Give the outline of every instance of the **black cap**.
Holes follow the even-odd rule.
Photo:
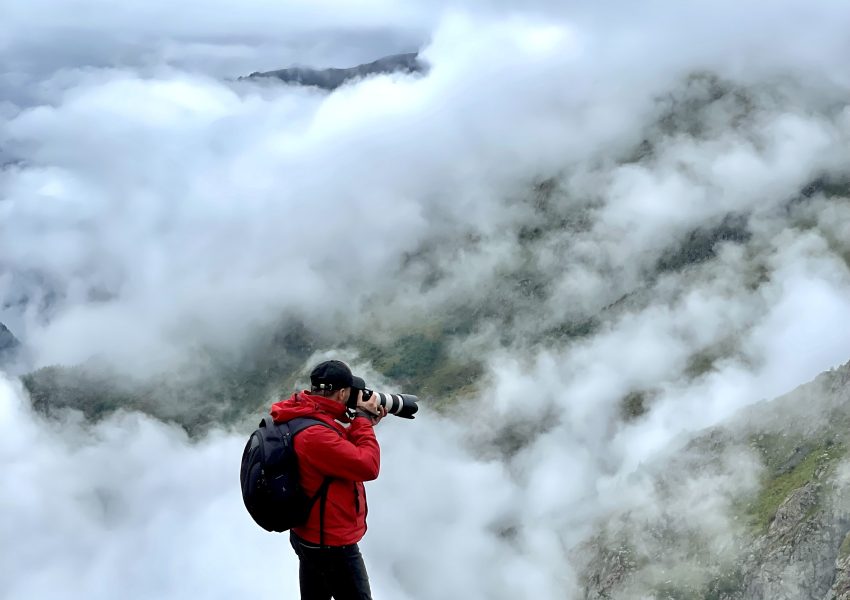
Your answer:
[[[311,384],[314,389],[337,390],[352,386],[354,378],[350,369],[346,364],[338,360],[328,360],[317,365],[312,371],[310,375]]]

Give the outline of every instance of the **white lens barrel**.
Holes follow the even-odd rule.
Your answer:
[[[381,392],[374,392],[378,397],[380,405],[386,408],[387,412],[399,416],[406,418],[412,418],[418,409],[418,397],[408,394],[392,394]]]
[[[380,392],[376,392],[379,397],[379,402],[381,406],[385,407],[388,412],[394,414],[398,413],[403,405],[401,397],[395,394],[391,394]]]

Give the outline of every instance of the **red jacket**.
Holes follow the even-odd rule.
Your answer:
[[[376,479],[379,473],[380,449],[370,419],[363,417],[356,417],[347,428],[335,420],[344,420],[345,406],[327,398],[311,395],[305,391],[272,405],[270,412],[275,422],[284,422],[299,416],[315,418],[331,425],[335,430],[319,425],[304,429],[295,436],[294,448],[298,457],[301,484],[308,496],[315,495],[326,477],[333,477],[328,489],[324,522],[324,544],[332,547],[357,543],[366,532],[367,504],[363,482]],[[316,544],[320,544],[320,501],[317,499],[304,526],[293,528],[293,532],[304,540]]]

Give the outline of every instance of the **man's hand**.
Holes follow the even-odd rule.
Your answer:
[[[377,424],[387,414],[387,410],[380,405],[377,394],[373,394],[369,400],[365,401],[362,400],[362,396],[359,396],[357,403],[358,413],[368,417],[371,421],[373,426]]]

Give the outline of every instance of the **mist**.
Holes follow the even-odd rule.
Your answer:
[[[696,432],[734,418],[742,408],[773,398],[850,359],[850,213],[846,191],[850,122],[846,57],[850,7],[787,0],[757,9],[730,2],[692,4],[603,2],[587,7],[535,1],[518,10],[498,2],[422,3],[206,5],[67,3],[48,1],[10,6],[0,30],[0,319],[21,342],[27,358],[0,382],[3,538],[15,542],[0,554],[3,597],[162,598],[297,595],[297,564],[285,538],[259,531],[242,508],[235,481],[242,445],[258,416],[220,425],[191,440],[180,427],[128,410],[91,424],[72,411],[48,420],[36,413],[15,374],[51,365],[101,364],[120,376],[150,381],[194,369],[200,352],[239,353],[281,319],[303,323],[371,381],[391,389],[364,354],[350,354],[350,339],[394,335],[415,323],[468,314],[469,333],[453,337],[451,352],[482,364],[481,379],[440,414],[425,404],[414,422],[388,418],[379,426],[383,474],[369,486],[369,531],[362,545],[376,598],[580,598],[577,554],[605,516],[621,511],[686,522],[720,550],[734,534],[728,498],[754,488],[760,465],[745,449],[736,449],[714,470],[683,478],[664,499],[653,489],[651,464],[677,455]],[[348,84],[332,92],[236,78],[293,64],[346,66],[413,49],[428,66],[426,74],[388,74]],[[623,415],[626,398],[641,398],[638,415]]]

